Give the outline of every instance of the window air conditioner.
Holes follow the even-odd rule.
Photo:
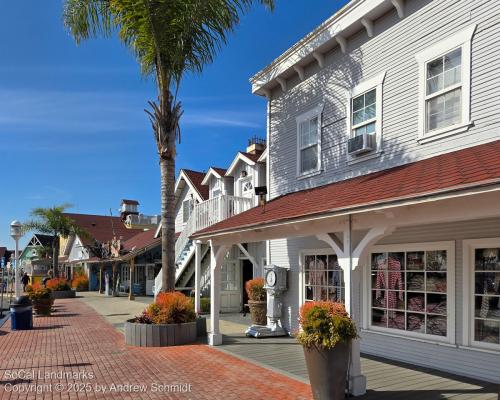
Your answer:
[[[376,145],[375,140],[375,134],[365,133],[354,137],[348,140],[348,153],[352,155],[356,155],[375,150]]]

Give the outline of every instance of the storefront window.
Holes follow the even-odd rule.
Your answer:
[[[500,248],[483,248],[475,250],[474,287],[474,340],[480,342],[496,344],[500,344]]]
[[[341,269],[336,255],[316,254],[318,255],[308,255],[304,256],[305,287],[305,301],[328,300],[338,302],[344,302],[345,295],[343,271]]]
[[[372,326],[439,336],[447,336],[448,301],[447,286],[448,277],[447,262],[447,250],[433,250],[431,251],[409,251],[372,253],[371,258],[371,322]]]

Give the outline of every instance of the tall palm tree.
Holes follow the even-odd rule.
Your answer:
[[[175,223],[174,198],[176,143],[181,137],[179,122],[182,115],[182,107],[177,95],[182,78],[188,72],[201,73],[204,66],[212,62],[217,52],[227,41],[228,35],[238,25],[241,14],[248,12],[254,3],[259,3],[273,10],[274,0],[65,0],[63,15],[64,23],[77,43],[92,37],[102,36],[109,37],[116,31],[120,40],[135,54],[143,75],[155,77],[158,93],[158,101],[148,101],[150,109],[146,111],[150,118],[159,156],[161,175],[161,224],[162,246],[162,291],[173,291],[175,284]]]
[[[73,220],[64,214],[65,210],[72,206],[69,204],[63,204],[58,206],[54,206],[49,208],[34,208],[31,212],[31,216],[35,218],[22,224],[25,231],[34,231],[52,236],[51,246],[52,258],[52,268],[57,277],[60,275],[58,262],[60,238],[66,238],[70,236],[77,235],[80,237],[88,237],[88,233],[82,228],[75,224]]]

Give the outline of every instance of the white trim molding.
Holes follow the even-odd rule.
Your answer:
[[[438,42],[415,55],[418,64],[419,76],[418,127],[418,142],[421,144],[466,131],[473,125],[470,113],[471,85],[471,53],[472,39],[478,24],[474,24]],[[461,81],[459,86],[461,89],[461,118],[459,123],[442,128],[427,132],[426,123],[426,71],[428,63],[441,56],[461,47]]]
[[[347,164],[355,163],[378,156],[382,152],[383,132],[383,87],[386,75],[386,71],[383,71],[374,76],[359,83],[349,91],[347,93],[346,111],[347,123],[347,135],[348,139],[352,138],[352,132],[353,128],[352,119],[352,99],[373,89],[376,89],[376,105],[375,128],[376,150],[357,156],[348,155]]]
[[[500,353],[500,344],[487,343],[474,340],[475,298],[474,300],[475,282],[475,250],[479,248],[500,248],[500,237],[494,238],[486,238],[463,240],[463,257],[462,261],[463,277],[463,327],[463,331],[462,343],[464,347],[476,350],[492,350]]]
[[[321,147],[322,125],[322,117],[324,106],[325,105],[321,103],[312,109],[296,117],[296,127],[297,131],[296,138],[297,139],[296,146],[297,151],[296,156],[297,166],[296,168],[297,178],[302,178],[312,176],[317,174],[322,171],[322,152]],[[314,170],[302,172],[300,167],[301,161],[300,154],[301,150],[300,145],[300,124],[313,118],[318,117],[317,126],[318,131],[317,134],[318,158],[317,168]]]

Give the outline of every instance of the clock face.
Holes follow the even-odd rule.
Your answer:
[[[266,275],[266,281],[267,285],[271,287],[275,285],[276,283],[276,275],[275,271],[268,271]]]

